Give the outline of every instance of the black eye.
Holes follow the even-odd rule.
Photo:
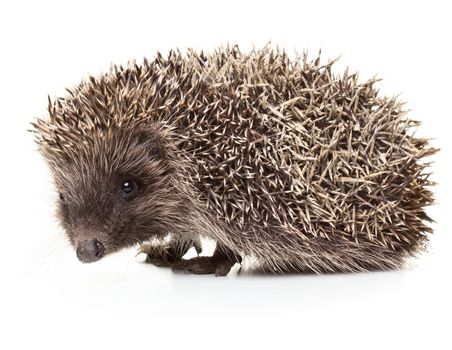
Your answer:
[[[127,179],[127,180],[122,181],[121,186],[121,191],[125,196],[129,197],[136,193],[138,187],[135,181]]]
[[[59,193],[59,199],[61,202],[65,202],[65,201],[64,197],[62,193]]]
[[[127,180],[122,183],[122,190],[126,193],[131,193],[133,191],[134,187],[134,185],[132,181]]]

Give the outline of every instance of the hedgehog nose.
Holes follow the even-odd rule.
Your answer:
[[[78,258],[81,262],[86,263],[94,262],[102,258],[105,253],[105,249],[102,243],[95,239],[92,240],[88,240],[82,241],[77,245],[76,254]]]

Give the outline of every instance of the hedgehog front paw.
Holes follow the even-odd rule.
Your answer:
[[[158,244],[146,243],[141,245],[138,254],[145,254],[146,258],[145,262],[153,264],[160,267],[170,267],[177,262],[180,261],[190,248],[194,247],[198,255],[201,251],[201,246],[200,242],[196,241],[188,240],[182,241],[174,241],[167,243]]]
[[[142,244],[139,249],[138,254],[145,254],[146,258],[145,262],[161,267],[169,267],[173,265],[176,261],[180,259],[177,255],[175,250],[172,246],[168,245],[162,245]]]
[[[211,257],[198,257],[187,260],[181,260],[177,262],[173,265],[173,270],[178,271],[184,271],[185,273],[202,274],[214,274],[217,276],[226,276],[230,271],[233,265],[237,262],[241,263],[241,258],[235,259],[225,258],[221,258],[215,256]]]

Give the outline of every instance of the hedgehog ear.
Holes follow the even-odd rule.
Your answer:
[[[158,131],[154,129],[149,128],[140,130],[137,134],[139,143],[145,143],[149,151],[150,156],[159,159],[165,159],[165,152],[162,138],[158,132]]]

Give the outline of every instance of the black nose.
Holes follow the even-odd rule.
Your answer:
[[[77,245],[76,254],[78,258],[81,262],[86,263],[94,262],[102,258],[105,253],[105,249],[102,243],[95,239],[92,240],[88,240],[82,241]]]

